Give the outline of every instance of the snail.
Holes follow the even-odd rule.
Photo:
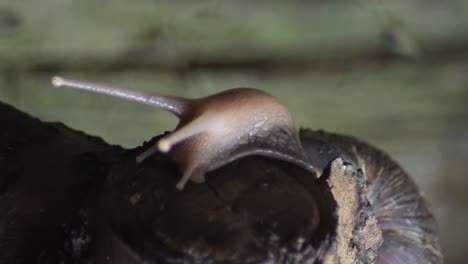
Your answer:
[[[178,97],[146,93],[119,87],[61,78],[56,76],[52,78],[52,84],[57,87],[70,87],[123,98],[158,107],[175,115],[181,120],[174,131],[160,139],[156,145],[146,150],[135,159],[140,163],[156,152],[168,153],[176,161],[183,172],[183,176],[176,184],[177,189],[182,190],[189,179],[195,182],[204,182],[206,173],[242,157],[255,154],[291,162],[313,172],[314,168],[310,165],[299,140],[291,114],[276,98],[263,91],[251,88],[236,88],[203,98],[197,99],[189,99]]]
[[[249,155],[260,155],[292,163],[319,177],[324,174],[331,162],[338,158],[361,169],[367,181],[367,197],[382,233],[383,242],[378,251],[375,262],[380,264],[393,263],[442,263],[442,256],[438,242],[436,222],[429,208],[414,182],[397,163],[381,151],[363,142],[347,136],[304,130],[298,134],[291,114],[276,98],[262,91],[250,88],[237,88],[199,99],[188,99],[140,92],[118,87],[54,77],[52,81],[54,86],[76,88],[123,98],[155,106],[174,114],[181,120],[174,131],[162,137],[157,143],[136,157],[136,162],[141,162],[158,151],[169,154],[181,168],[183,175],[176,185],[177,189],[182,190],[187,181],[204,182],[205,174],[242,157]]]

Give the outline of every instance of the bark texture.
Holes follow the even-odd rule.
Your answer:
[[[135,164],[135,157],[149,144],[153,144],[157,137],[137,148],[128,150],[107,144],[102,140],[68,128],[58,123],[44,123],[4,104],[0,104],[0,230],[0,263],[162,263],[259,263],[372,263],[378,258],[377,254],[382,241],[382,230],[369,201],[366,171],[358,168],[355,157],[319,137],[320,133],[310,132],[303,134],[304,146],[317,167],[317,175],[313,175],[291,164],[261,157],[250,156],[233,162],[208,174],[206,184],[189,183],[182,192],[176,190],[175,185],[180,173],[177,167],[167,156],[158,154],[141,164]]]

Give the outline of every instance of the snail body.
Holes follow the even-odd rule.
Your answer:
[[[181,191],[189,179],[195,182],[204,182],[206,173],[220,167],[229,162],[242,157],[255,154],[291,162],[302,167],[307,170],[314,171],[307,158],[300,143],[292,117],[288,110],[274,97],[265,92],[251,88],[238,88],[232,89],[200,99],[192,99],[154,94],[150,94],[119,87],[54,77],[52,81],[54,86],[75,88],[122,98],[155,106],[172,113],[181,120],[174,131],[160,139],[155,146],[149,148],[136,158],[137,162],[141,162],[158,151],[169,154],[178,164],[183,173],[182,177],[175,186]]]

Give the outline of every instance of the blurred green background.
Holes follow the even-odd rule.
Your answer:
[[[413,176],[432,205],[440,225],[441,242],[447,263],[466,263],[468,256],[468,6],[467,0],[379,0],[201,1],[45,0],[0,0],[0,100],[47,121],[60,121],[71,127],[102,137],[110,143],[133,147],[157,134],[173,129],[178,121],[172,115],[150,107],[107,97],[76,91],[54,89],[50,84],[51,76],[57,74],[67,77],[111,83],[143,90],[194,97],[205,96],[228,88],[247,86],[263,89],[280,98],[292,112],[300,126],[353,135],[361,138],[385,150]]]

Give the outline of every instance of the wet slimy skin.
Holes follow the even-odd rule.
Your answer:
[[[249,155],[260,155],[293,163],[300,166],[309,171],[315,172],[314,168],[310,163],[302,148],[292,116],[286,108],[273,96],[263,91],[251,88],[234,88],[203,98],[193,99],[136,91],[131,89],[96,83],[53,77],[52,84],[57,87],[70,87],[122,98],[158,107],[177,116],[180,120],[175,130],[163,137],[154,145],[136,157],[136,161],[140,163],[158,151],[169,154],[177,163],[182,171],[183,175],[176,185],[177,189],[182,190],[189,179],[195,182],[204,182],[206,173],[234,160]]]

